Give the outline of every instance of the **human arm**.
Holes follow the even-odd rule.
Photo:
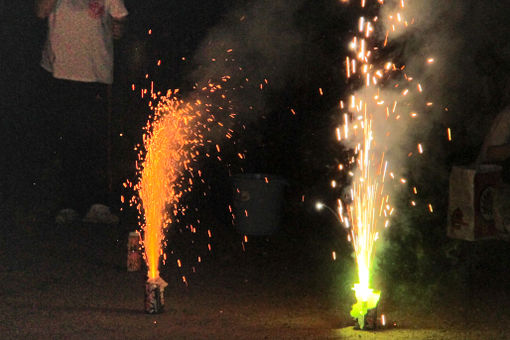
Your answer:
[[[123,17],[116,18],[112,17],[112,34],[114,39],[121,39],[124,34],[127,21],[127,16],[123,16]]]
[[[125,31],[125,24],[126,26],[128,12],[124,4],[124,0],[109,0],[107,3],[107,10],[112,19],[111,22],[112,34],[114,39],[120,39],[123,35]]]
[[[47,18],[52,11],[55,7],[56,6],[57,0],[36,0],[36,4],[35,8],[36,14],[38,18],[43,19]]]

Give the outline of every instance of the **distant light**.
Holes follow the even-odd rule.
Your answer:
[[[320,202],[316,202],[315,207],[318,211],[322,210],[324,208],[324,204],[323,203],[319,201]]]

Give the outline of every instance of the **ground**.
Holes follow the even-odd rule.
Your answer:
[[[306,255],[286,261],[287,246],[280,238],[256,248],[216,257],[212,254],[206,255],[196,273],[188,276],[189,286],[184,285],[176,265],[169,263],[162,269],[162,277],[170,283],[165,292],[165,312],[155,315],[145,314],[143,305],[145,272],[127,272],[125,267],[127,234],[111,232],[110,227],[97,225],[80,226],[5,233],[0,243],[0,332],[2,339],[131,339],[386,339],[510,339],[508,296],[502,295],[487,297],[481,291],[464,298],[472,303],[460,300],[446,305],[423,308],[382,304],[379,308],[391,322],[396,322],[397,326],[375,331],[353,330],[353,323],[348,314],[350,301],[338,299],[321,279],[317,261],[307,259]],[[474,301],[481,301],[476,308],[472,308]]]

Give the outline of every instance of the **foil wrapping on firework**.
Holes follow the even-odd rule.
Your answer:
[[[133,272],[140,271],[142,263],[142,257],[140,243],[140,234],[137,232],[130,232],[128,237],[127,250],[127,272]]]
[[[145,288],[145,312],[149,314],[158,314],[163,312],[164,308],[164,289],[168,284],[162,279],[159,277],[155,279],[150,279],[146,281]]]
[[[354,329],[361,330],[376,330],[377,326],[377,307],[374,308],[366,310],[368,311],[364,315],[355,319],[355,324]]]

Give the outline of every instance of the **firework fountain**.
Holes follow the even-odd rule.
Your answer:
[[[163,249],[165,244],[165,230],[172,222],[173,217],[181,210],[178,204],[180,198],[188,188],[182,181],[184,171],[188,171],[196,155],[195,148],[203,141],[196,128],[199,115],[198,109],[178,98],[170,91],[167,95],[159,98],[159,102],[154,111],[154,118],[147,123],[146,130],[143,141],[144,150],[140,154],[139,181],[135,187],[138,193],[140,215],[143,215],[142,223],[144,254],[148,269],[148,279],[146,285],[146,313],[157,313],[161,311],[164,305],[163,292],[167,284],[160,276],[159,267],[161,258],[166,259]]]
[[[129,203],[138,206],[144,255],[148,269],[148,284],[160,282],[159,265],[167,259],[164,249],[166,229],[172,224],[177,224],[188,208],[180,202],[183,195],[190,191],[195,183],[205,183],[197,162],[206,158],[216,159],[223,164],[220,145],[223,140],[236,145],[236,126],[244,133],[247,123],[260,117],[263,104],[261,93],[269,85],[268,74],[272,75],[272,86],[285,83],[276,81],[284,78],[274,73],[294,72],[288,61],[297,48],[299,39],[290,28],[292,14],[300,2],[258,1],[247,7],[232,11],[227,21],[210,31],[194,58],[197,67],[192,76],[197,80],[192,92],[187,94],[188,98],[196,98],[188,102],[178,99],[175,92],[163,97],[154,90],[153,81],[150,82],[150,89],[140,89],[142,98],[147,97],[154,114],[149,120],[137,163],[138,182],[133,186],[137,193]],[[245,150],[237,150],[236,154],[241,160],[245,160]],[[209,143],[215,143],[211,149],[202,148]],[[266,25],[268,18],[275,18],[270,26]],[[189,224],[189,229],[193,234],[197,229]],[[159,102],[153,109],[152,102]],[[184,274],[181,279],[187,284]],[[212,238],[209,229],[207,237]],[[202,262],[199,255],[196,262]],[[206,248],[211,252],[211,244]],[[133,187],[129,181],[126,186]],[[162,64],[158,59],[157,66]],[[177,260],[179,268],[181,261]],[[149,74],[144,78],[149,79]]]
[[[220,76],[221,84],[213,84],[211,80],[199,88],[196,83],[193,94],[194,100],[182,100],[179,90],[169,91],[164,95],[155,91],[152,81],[149,97],[149,106],[152,113],[144,129],[143,146],[139,148],[138,160],[136,165],[138,173],[138,181],[134,186],[136,192],[129,204],[137,206],[142,239],[143,253],[148,270],[145,294],[145,309],[147,313],[160,313],[164,308],[164,288],[168,285],[160,276],[159,266],[166,262],[166,230],[173,224],[180,222],[179,218],[185,215],[188,207],[180,201],[184,194],[191,192],[196,180],[205,183],[197,164],[202,154],[209,158],[211,154],[203,149],[204,145],[212,142],[212,138],[205,138],[206,134],[222,132],[228,139],[233,130],[227,128],[226,120],[235,118],[226,94],[229,90],[224,90],[222,86],[229,81],[230,76]],[[191,224],[186,226],[193,234],[197,230]],[[142,98],[148,93],[148,89],[141,89]],[[182,275],[183,284],[188,284],[186,276]],[[215,149],[219,155],[220,147],[216,144]],[[177,263],[180,268],[183,263],[178,258]],[[125,186],[133,186],[128,180]],[[208,229],[208,237],[211,238],[211,231]],[[221,163],[221,158],[218,154],[217,158]],[[212,250],[209,242],[208,251]],[[202,262],[199,255],[197,261]],[[158,102],[154,107],[153,102]]]
[[[352,53],[345,58],[346,77],[359,86],[359,90],[350,96],[348,100],[339,102],[342,115],[342,125],[336,129],[337,139],[352,149],[353,154],[347,167],[340,166],[341,170],[348,169],[352,179],[352,184],[346,204],[338,199],[338,214],[341,220],[349,230],[349,239],[352,243],[355,253],[358,272],[358,281],[353,288],[357,302],[352,306],[351,315],[361,329],[374,329],[376,324],[376,309],[381,293],[371,288],[371,272],[374,260],[376,244],[380,231],[389,226],[390,217],[395,213],[390,200],[390,195],[396,183],[407,184],[406,178],[399,178],[391,169],[391,161],[401,162],[398,153],[403,149],[402,145],[404,133],[419,115],[414,103],[409,99],[414,91],[420,95],[423,87],[405,72],[405,65],[400,61],[380,60],[389,46],[391,37],[399,30],[405,30],[414,23],[414,19],[406,18],[406,0],[375,0],[369,3],[365,0],[361,0],[361,9],[368,14],[359,18],[356,33],[348,46]],[[410,157],[416,150],[419,155],[424,151],[420,142],[415,150],[405,154]],[[378,33],[379,28],[385,33]]]

